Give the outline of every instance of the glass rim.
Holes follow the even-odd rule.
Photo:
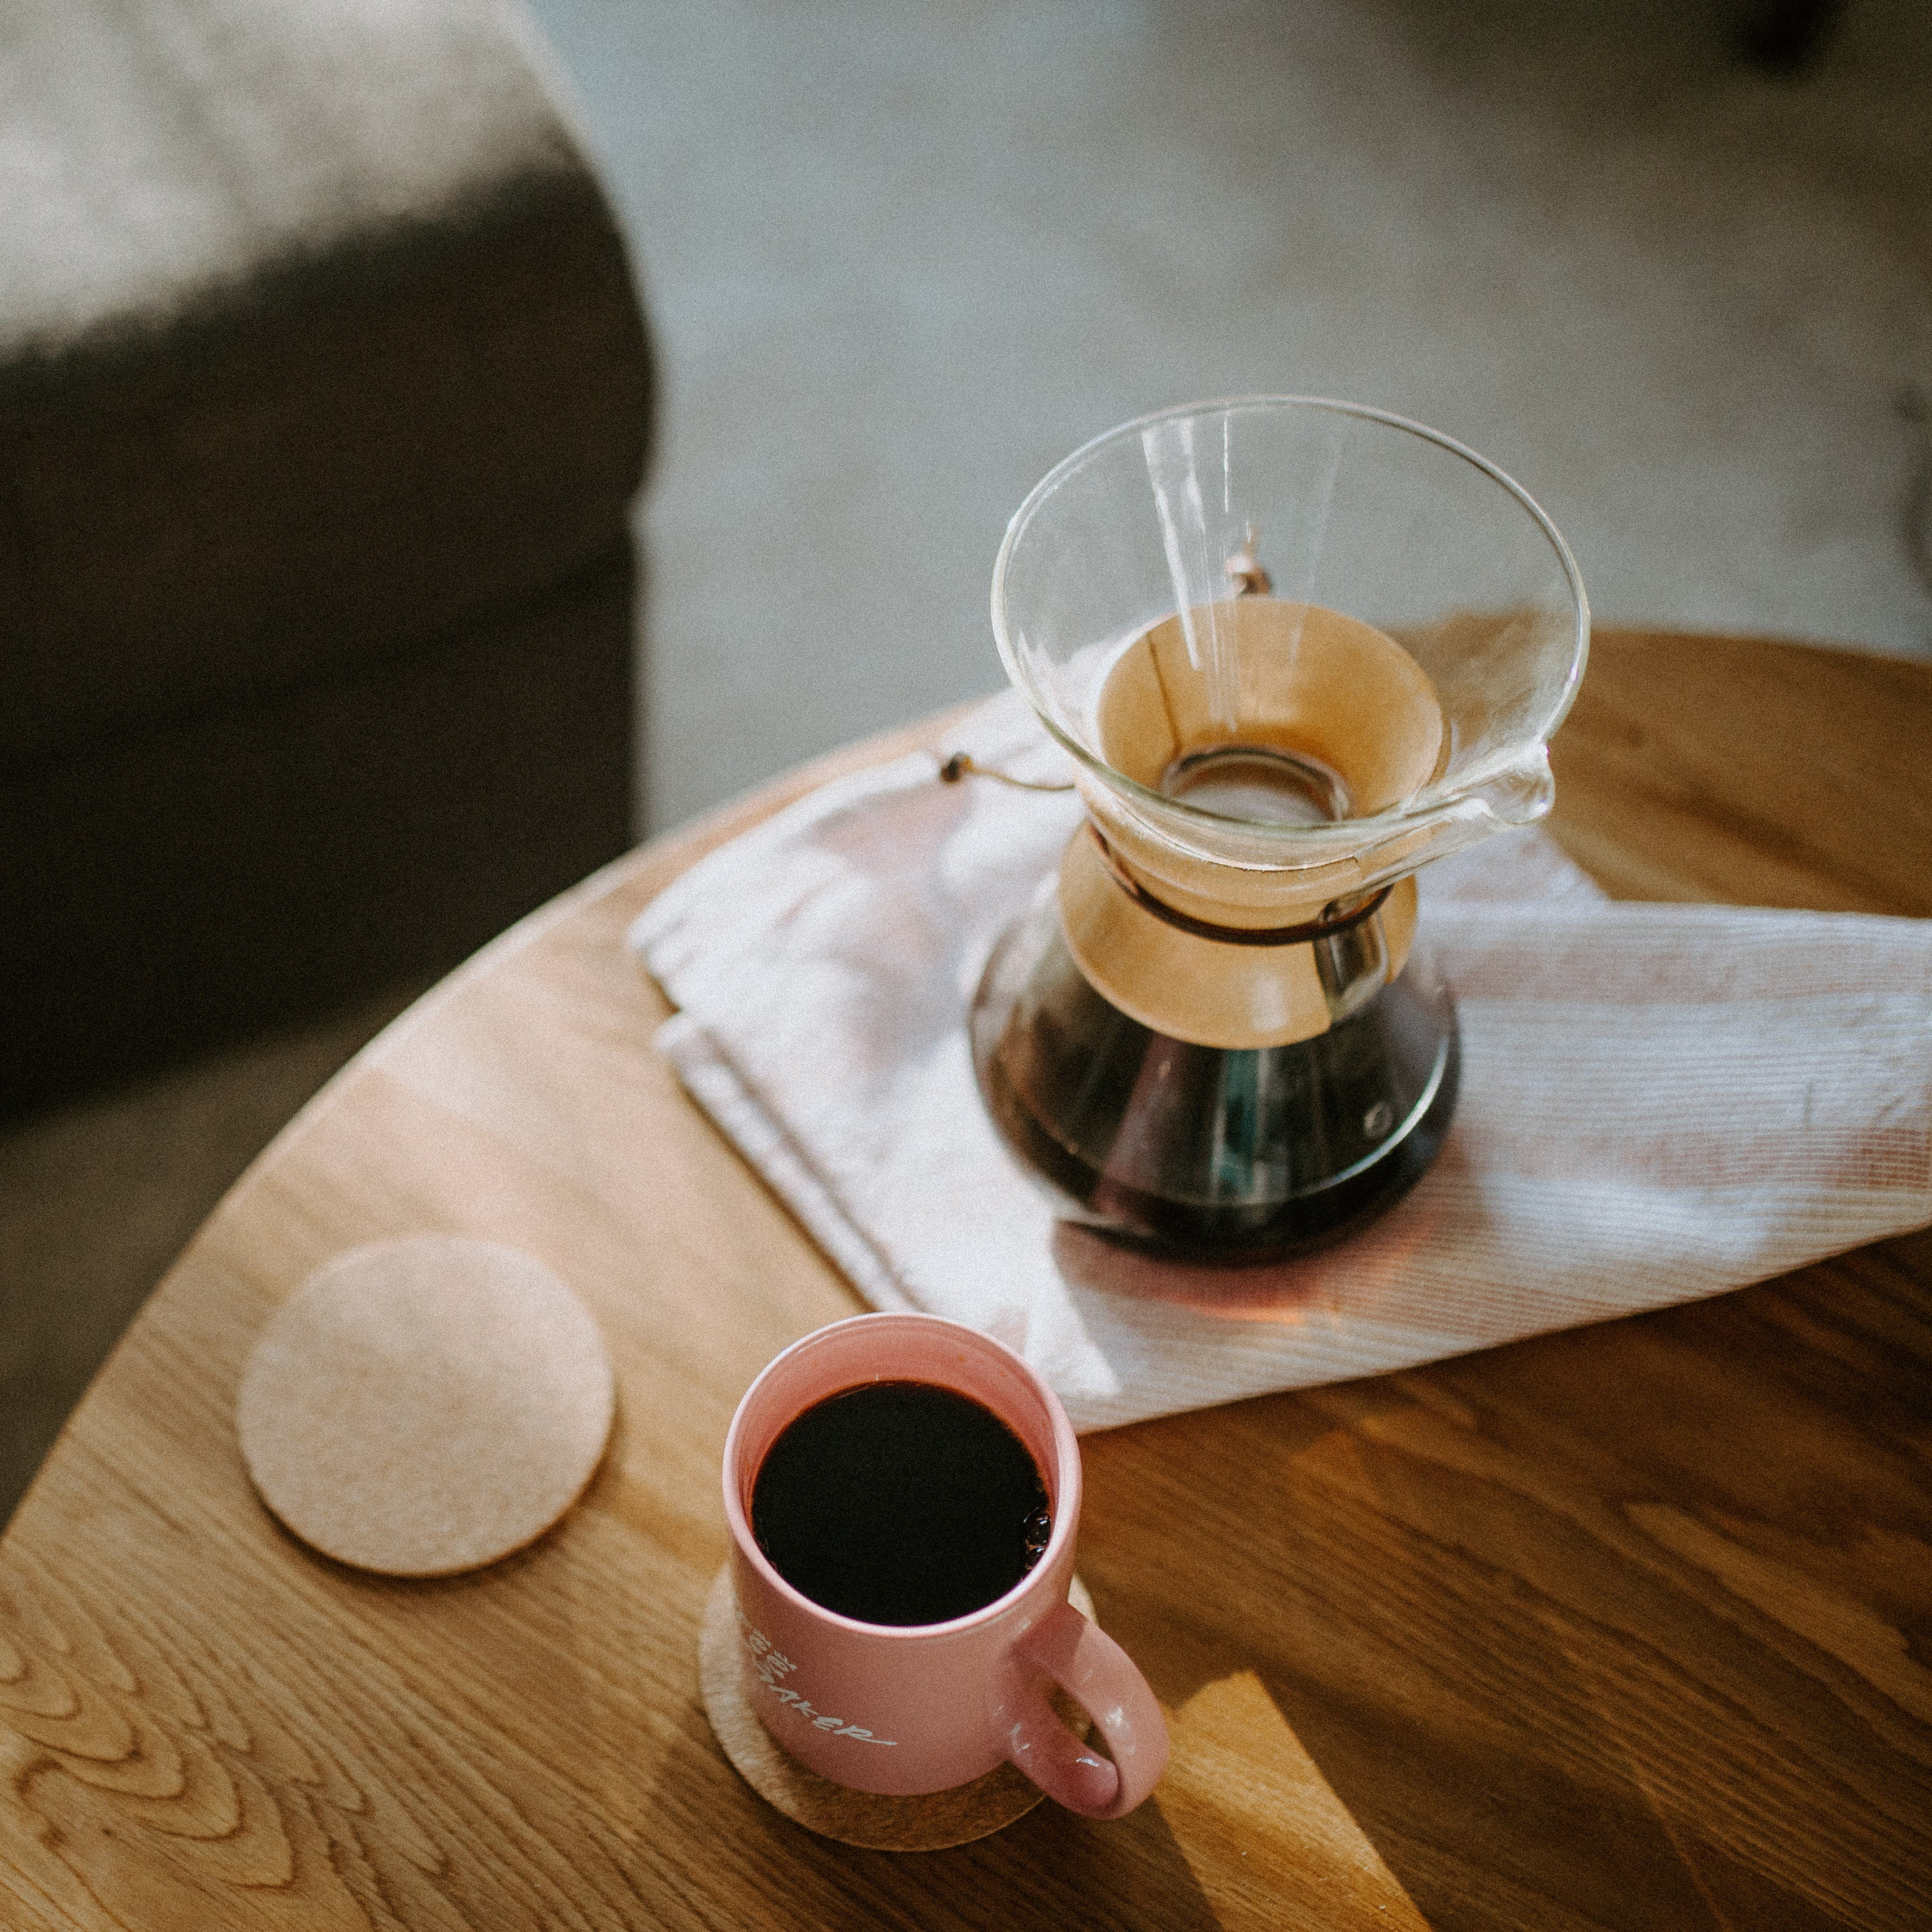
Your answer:
[[[1091,437],[1058,462],[1034,485],[1010,518],[996,556],[991,588],[991,613],[996,644],[1008,676],[1054,740],[1110,789],[1208,832],[1235,828],[1245,833],[1283,838],[1292,848],[1357,842],[1349,834],[1369,826],[1397,826],[1423,820],[1453,804],[1462,791],[1493,781],[1510,764],[1472,777],[1471,786],[1416,809],[1408,802],[1364,818],[1303,826],[1229,818],[1146,786],[1088,749],[1045,711],[1009,634],[1003,611],[1006,579],[1015,548],[1035,514],[1062,482],[1102,449],[1167,421],[1243,411],[1318,411],[1353,418],[1406,433],[1459,458],[1502,487],[1530,517],[1556,555],[1572,598],[1572,644],[1568,672],[1546,717],[1534,728],[1537,743],[1544,746],[1568,715],[1587,664],[1591,620],[1586,592],[1574,554],[1546,512],[1522,485],[1495,463],[1447,433],[1374,406],[1306,394],[1266,394],[1230,397],[1169,406],[1126,421]]]

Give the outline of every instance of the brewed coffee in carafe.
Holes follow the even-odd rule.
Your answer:
[[[1204,1258],[1267,1257],[1330,1240],[1387,1207],[1424,1173],[1442,1143],[1454,1106],[1460,1058],[1454,1002],[1416,940],[1418,867],[1549,808],[1546,739],[1566,710],[1585,659],[1588,614],[1574,564],[1553,527],[1515,484],[1450,440],[1372,410],[1304,398],[1261,398],[1170,411],[1102,436],[1050,473],[1012,520],[994,573],[994,625],[1010,674],[1074,760],[1088,817],[1027,914],[996,945],[971,1007],[972,1053],[982,1096],[1008,1148],[1066,1216],[1157,1251]]]

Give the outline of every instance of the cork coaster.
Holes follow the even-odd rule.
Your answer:
[[[556,1522],[580,1495],[603,1454],[614,1417],[614,1376],[600,1334],[581,1304],[555,1276],[528,1254],[490,1243],[432,1235],[364,1246],[341,1254],[317,1270],[269,1320],[244,1370],[236,1422],[244,1462],[268,1508],[297,1536],[336,1560],[395,1576],[445,1576],[483,1565],[526,1545]]]
[[[783,1750],[758,1718],[747,1696],[742,1672],[730,1568],[728,1562],[715,1579],[706,1602],[700,1644],[700,1688],[713,1732],[732,1765],[759,1795],[790,1820],[819,1834],[856,1846],[891,1851],[934,1850],[969,1843],[1001,1829],[1033,1809],[1045,1795],[1010,1764],[1002,1764],[973,1783],[920,1797],[883,1796],[851,1790],[809,1771]],[[1056,1710],[1083,1738],[1091,1728],[1084,1713],[1056,1690],[1052,1695]],[[1083,1615],[1093,1617],[1091,1597],[1077,1576],[1071,1584],[1068,1598]]]

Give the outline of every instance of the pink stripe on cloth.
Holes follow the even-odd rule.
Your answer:
[[[992,944],[1048,871],[1079,814],[1072,800],[988,784],[940,785],[932,759],[914,757],[830,784],[692,868],[636,922],[630,944],[680,1010],[658,1040],[688,1088],[875,1306],[924,1307],[998,1334],[1052,1382],[1084,1430],[1400,1366],[1718,1292],[1932,1220],[1932,922],[1706,907],[1612,904],[1541,833],[1502,836],[1424,873],[1423,934],[1459,999],[1463,1077],[1455,1122],[1437,1165],[1389,1215],[1343,1244],[1306,1258],[1237,1271],[1150,1261],[1061,1223],[1006,1154],[980,1108],[964,1034],[964,1010]],[[969,718],[950,746],[1024,776],[1054,777],[1061,758],[1010,693]]]

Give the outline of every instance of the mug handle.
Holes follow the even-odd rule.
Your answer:
[[[1076,1812],[1099,1819],[1118,1818],[1136,1808],[1154,1789],[1168,1762],[1168,1742],[1164,1716],[1144,1679],[1124,1649],[1069,1603],[1062,1602],[1026,1632],[1010,1652],[1001,1711],[1006,1754],[1020,1771],[1057,1802]],[[1086,1712],[1107,1745],[1112,1762],[1075,1737],[1054,1712],[1037,1678],[1040,1671],[1058,1684]]]

